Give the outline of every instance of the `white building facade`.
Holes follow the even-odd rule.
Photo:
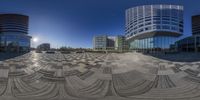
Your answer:
[[[142,6],[139,6],[131,8],[126,10],[126,26],[125,34],[126,40],[130,41],[129,42],[129,45],[131,50],[150,50],[155,51],[168,50],[170,49],[170,45],[174,44],[178,37],[182,35],[183,31],[183,6],[177,5],[146,5]]]

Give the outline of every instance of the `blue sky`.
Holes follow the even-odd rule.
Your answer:
[[[88,48],[92,47],[92,40],[93,36],[101,34],[115,35],[120,34],[124,34],[125,14],[125,10],[131,7],[140,5],[153,4],[176,4],[184,6],[184,37],[190,35],[191,35],[191,16],[196,14],[200,14],[200,8],[198,0],[0,0],[0,13],[18,13],[28,15],[30,18],[29,27],[29,31],[30,35],[39,39],[38,43],[32,44],[35,46],[40,43],[47,42],[51,43],[53,47],[68,46],[75,47],[84,47]]]

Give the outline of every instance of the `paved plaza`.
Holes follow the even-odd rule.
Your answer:
[[[145,55],[138,53],[126,53],[120,54],[110,53],[106,54],[100,53],[89,53],[67,54],[62,54],[58,53],[54,54],[36,53],[32,52],[27,54],[13,58],[5,60],[0,62],[0,100],[200,100],[200,61],[188,62],[173,62],[168,60],[155,58],[155,57]]]

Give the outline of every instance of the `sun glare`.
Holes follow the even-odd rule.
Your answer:
[[[33,42],[37,42],[38,40],[39,39],[35,37],[34,39],[33,37]]]

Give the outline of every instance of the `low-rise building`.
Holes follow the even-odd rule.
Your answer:
[[[95,36],[93,39],[93,49],[96,50],[106,50],[117,51],[121,51],[128,50],[128,44],[125,39],[125,37],[121,35],[115,36],[99,35],[101,36]]]
[[[37,50],[46,51],[50,50],[50,43],[42,43],[44,44],[40,44],[37,48]]]
[[[119,35],[117,37],[116,35],[115,42],[115,49],[119,51],[125,51],[129,49],[128,43],[125,38],[125,36]]]
[[[107,36],[106,35],[102,35],[100,36],[95,36],[93,39],[93,49],[96,50],[106,50],[107,44]]]
[[[115,37],[113,36],[108,36],[107,39],[107,45],[106,49],[109,50],[115,50]]]

